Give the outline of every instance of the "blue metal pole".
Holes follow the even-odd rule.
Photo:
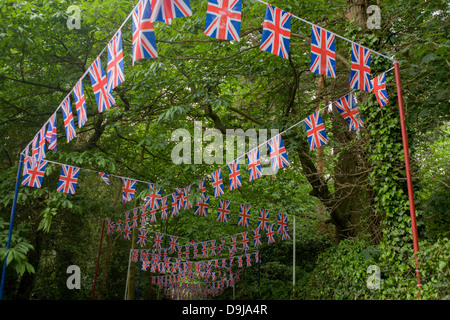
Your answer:
[[[8,237],[6,249],[10,249],[11,239],[12,235],[12,231],[15,214],[16,207],[19,188],[20,186],[20,179],[21,175],[24,156],[23,152],[20,155],[19,166],[17,174],[15,190],[14,198],[12,207],[10,220]],[[3,296],[3,292],[6,272],[7,262],[8,253],[7,253],[4,259],[0,288],[0,300],[2,300]]]

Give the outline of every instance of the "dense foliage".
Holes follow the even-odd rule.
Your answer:
[[[227,129],[255,129],[260,138],[264,130],[276,129],[280,132],[348,92],[349,62],[349,43],[337,38],[337,79],[323,78],[309,72],[310,26],[292,18],[290,59],[284,59],[258,50],[265,7],[255,0],[244,0],[241,40],[231,42],[212,39],[204,35],[206,1],[191,1],[193,16],[185,19],[175,19],[171,25],[155,22],[158,58],[139,60],[132,66],[132,37],[131,18],[123,27],[125,81],[113,91],[117,104],[105,113],[98,114],[88,76],[84,81],[89,120],[72,142],[66,143],[61,113],[58,114],[58,152],[47,151],[47,159],[92,170],[81,172],[75,196],[56,192],[60,166],[49,163],[41,189],[20,187],[10,251],[5,250],[20,154],[94,60],[135,5],[135,1],[101,0],[59,1],[0,1],[0,132],[1,136],[0,155],[0,261],[8,254],[5,299],[91,299],[103,219],[118,219],[128,210],[142,204],[148,188],[138,183],[135,199],[128,203],[121,203],[121,180],[115,177],[108,187],[94,171],[100,171],[156,183],[168,194],[175,188],[192,184],[227,163],[207,163],[209,139],[191,141],[190,163],[173,163],[172,151],[180,142],[171,138],[175,130],[184,129],[195,138],[194,122],[201,122],[203,135],[209,129],[219,129],[223,138],[225,155],[238,156],[234,144],[225,145]],[[225,199],[270,210],[272,222],[279,211],[296,217],[296,284],[292,285],[292,239],[283,241],[278,235],[274,244],[264,244],[260,249],[262,262],[244,270],[244,282],[238,281],[235,291],[229,287],[219,299],[277,299],[415,299],[418,295],[395,79],[393,71],[387,74],[389,104],[381,109],[373,94],[356,93],[365,127],[357,132],[348,132],[346,124],[337,112],[324,110],[323,115],[330,142],[325,148],[310,152],[303,127],[299,126],[283,134],[291,166],[248,183],[246,165],[241,165],[243,186],[236,191],[227,191],[227,175],[225,170]],[[274,1],[270,3],[400,61],[419,235],[421,290],[424,299],[448,299],[450,274],[449,155],[449,45],[448,5],[446,1],[394,0],[372,1],[350,0],[328,1],[305,0],[301,1]],[[130,247],[136,247],[135,241],[125,241],[120,233],[104,236],[95,298],[100,299],[123,299]],[[230,224],[218,223],[215,218],[216,202],[212,201],[208,218],[194,216],[191,210],[148,226],[152,230],[199,241],[219,238],[247,230],[237,225],[237,207],[233,205]],[[131,273],[132,299],[146,299],[150,293],[148,272],[139,273],[137,263]],[[372,2],[381,8],[381,29],[368,29],[366,7]],[[80,290],[69,290],[66,285],[68,265],[80,266],[82,277]],[[81,8],[81,28],[69,29],[67,8],[73,4]],[[393,67],[390,61],[374,54],[372,58],[372,74],[376,75]],[[371,264],[381,269],[380,289],[370,289],[367,284]],[[203,158],[199,164],[193,160],[200,144]],[[153,285],[152,299],[164,297]],[[213,190],[207,181],[207,191],[211,196]],[[251,223],[256,224],[256,212],[252,214]],[[101,60],[106,68],[106,51]]]

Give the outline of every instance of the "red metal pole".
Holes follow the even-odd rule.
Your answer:
[[[419,262],[416,254],[419,252],[418,235],[417,230],[415,210],[413,187],[411,173],[409,153],[404,110],[402,92],[401,88],[400,75],[399,64],[397,60],[394,60],[394,66],[398,100],[399,108],[400,120],[403,146],[405,167],[406,173],[408,194],[410,210],[410,215],[414,250],[415,256],[416,270],[416,274],[418,290],[418,294],[419,300],[421,297],[421,283],[419,269]]]
[[[103,237],[104,230],[105,224],[105,220],[103,220],[101,236],[100,243],[99,247],[98,256],[97,262],[95,275],[93,287],[92,296],[91,300],[94,300],[95,288],[97,279],[99,263],[101,250]]]

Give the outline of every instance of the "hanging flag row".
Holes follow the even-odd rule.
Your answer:
[[[153,22],[160,21],[170,24],[174,18],[189,17],[192,13],[189,0],[140,0],[131,13],[132,21],[132,66],[138,60],[146,58],[158,58]],[[107,45],[107,72],[105,72],[99,55],[93,62],[87,71],[95,98],[98,112],[102,113],[116,104],[112,90],[125,81],[122,40],[122,32],[120,28],[114,35]],[[219,39],[240,41],[242,0],[209,0],[206,14],[205,35]],[[351,48],[350,88],[374,93],[381,107],[388,103],[385,72],[371,80],[370,68],[371,58],[371,50],[353,42]],[[291,32],[290,22],[292,14],[268,4],[264,19],[260,50],[269,52],[285,58],[289,58],[290,31]],[[336,57],[335,34],[316,25],[312,25],[310,64],[310,72],[336,78]],[[47,140],[49,144],[49,150],[57,150],[56,111],[43,126],[38,134],[39,138],[40,157],[45,157],[42,144]],[[78,121],[78,128],[82,128],[87,121],[86,102],[83,85],[84,74],[77,82],[72,90]],[[67,143],[77,137],[69,93],[60,104],[62,113]]]

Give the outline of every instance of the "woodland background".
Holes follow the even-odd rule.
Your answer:
[[[88,106],[88,121],[71,143],[66,145],[61,113],[58,114],[58,152],[47,152],[47,159],[59,162],[160,184],[166,194],[214,171],[217,166],[205,164],[175,165],[169,156],[175,143],[170,141],[171,133],[180,127],[193,131],[193,121],[202,121],[204,128],[217,128],[224,133],[227,128],[285,129],[349,91],[350,45],[337,38],[337,79],[324,78],[309,72],[310,26],[292,18],[290,60],[258,50],[266,7],[253,0],[244,0],[241,41],[232,43],[213,39],[203,35],[207,1],[191,0],[193,17],[174,20],[172,25],[154,23],[159,58],[140,60],[131,68],[131,20],[122,28],[126,81],[113,91],[118,105],[103,114],[98,114],[88,79],[84,83]],[[329,145],[310,152],[304,129],[299,127],[282,136],[292,165],[271,177],[265,176],[250,184],[243,174],[243,187],[225,194],[227,199],[293,215],[297,217],[296,284],[292,289],[292,240],[283,241],[278,237],[274,244],[261,246],[260,288],[257,284],[257,267],[245,268],[245,299],[417,299],[417,292],[410,220],[394,73],[387,73],[389,104],[381,109],[373,94],[357,93],[365,127],[357,133],[348,131],[345,123],[335,110],[323,115],[330,141]],[[420,246],[420,268],[423,299],[448,299],[450,270],[449,159],[449,7],[447,1],[399,0],[274,1],[272,4],[361,44],[399,60],[401,73],[414,185]],[[4,258],[19,155],[104,47],[134,6],[136,1],[10,1],[0,0],[0,43],[0,259]],[[146,191],[139,182],[135,202],[121,204],[121,182],[115,178],[109,187],[94,173],[81,172],[76,196],[56,192],[60,167],[49,164],[42,189],[20,187],[4,299],[90,299],[103,219],[118,216],[143,201]],[[123,299],[130,246],[137,246],[117,233],[104,237],[95,299]],[[236,225],[216,222],[211,207],[209,218],[201,218],[188,211],[152,226],[155,231],[201,240],[213,239],[241,231]],[[80,266],[82,277],[81,290],[68,290],[66,268],[73,264]],[[368,29],[366,7],[376,3],[381,9],[381,29]],[[66,24],[69,4],[81,7],[81,28],[69,30]],[[368,265],[381,267],[381,289],[367,289]],[[372,76],[393,67],[388,60],[372,54]],[[134,269],[130,299],[136,299],[138,265]],[[147,271],[141,284],[141,293],[149,291]],[[219,299],[232,299],[231,287]],[[238,281],[236,291],[241,292],[242,284]],[[106,52],[101,60],[106,68]],[[152,299],[158,296],[154,285]]]

